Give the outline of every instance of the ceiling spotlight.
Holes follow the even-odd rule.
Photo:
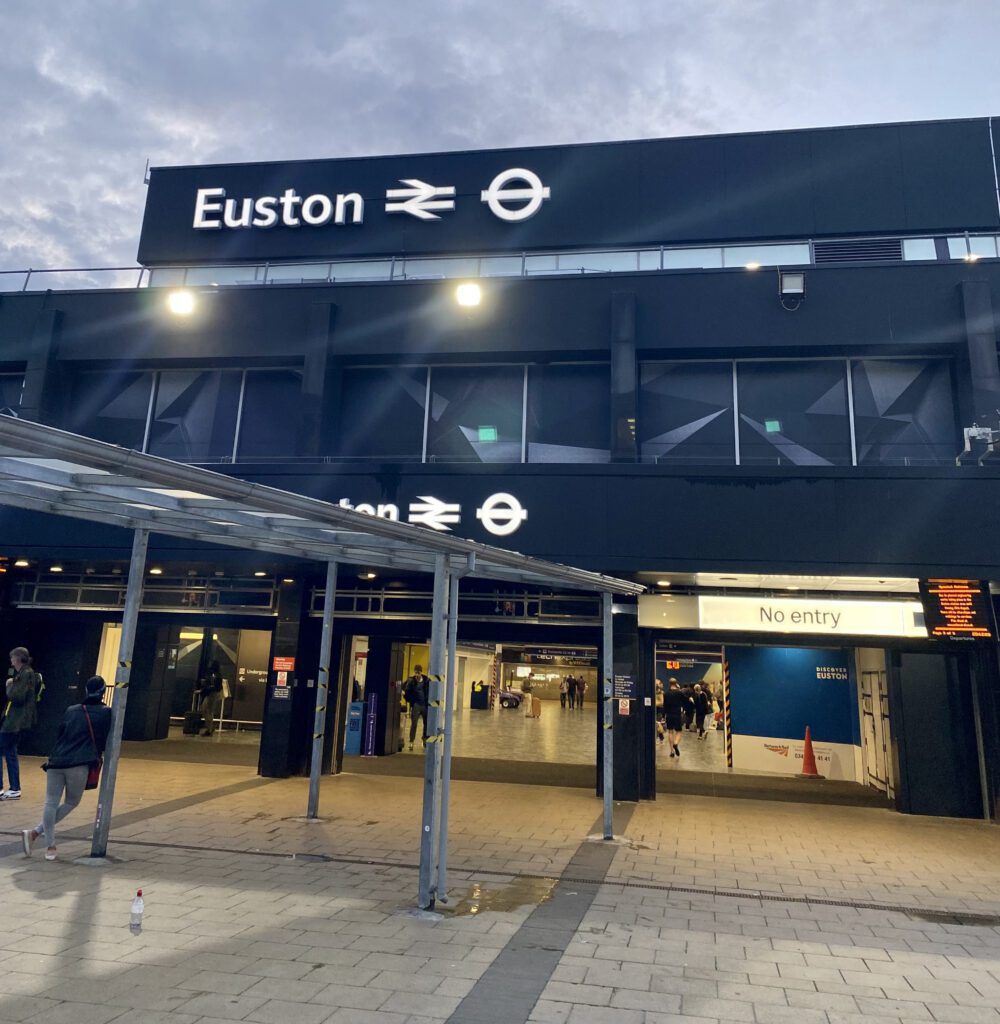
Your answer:
[[[161,567],[154,567],[149,570],[150,575],[154,575],[157,576],[162,575],[163,571]]]
[[[474,282],[468,282],[457,285],[455,297],[459,305],[467,307],[472,307],[480,305],[482,296],[480,285]]]
[[[14,562],[15,567],[22,568],[29,567],[29,561],[25,559],[19,559]]]
[[[656,585],[662,587],[671,587],[671,580],[661,580],[656,580]]]
[[[180,316],[187,316],[193,313],[195,306],[195,302],[193,293],[185,289],[178,289],[170,292],[167,297],[167,308],[173,315]]]
[[[286,577],[282,579],[283,584],[284,583],[289,584],[294,582],[294,580],[295,579]]]
[[[60,565],[53,565],[49,567],[49,572],[54,573],[59,573],[63,572],[63,567]]]
[[[268,574],[264,571],[255,571],[254,576],[258,578],[266,577],[267,575]]]
[[[366,571],[368,572],[359,573],[359,579],[372,580],[376,578],[376,573],[371,571]]]

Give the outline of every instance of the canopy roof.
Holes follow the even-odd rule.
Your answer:
[[[625,595],[644,592],[644,585],[534,558],[508,550],[436,532],[428,528],[372,516],[323,501],[141,453],[6,415],[0,415],[0,505],[8,506],[238,548],[315,560],[344,562],[433,573],[437,556],[448,555],[472,575],[526,584],[563,587]]]

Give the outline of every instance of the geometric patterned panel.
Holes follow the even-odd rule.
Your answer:
[[[160,371],[158,377],[154,412],[147,449],[149,453],[182,462],[198,462],[232,456],[242,377],[242,371],[198,370]]]
[[[0,410],[10,409],[16,412],[20,404],[23,376],[19,374],[0,374]]]
[[[741,465],[851,465],[851,455],[845,362],[841,360],[738,362],[737,367]]]
[[[75,377],[72,400],[65,416],[65,427],[72,432],[131,449],[140,450],[143,442],[148,414],[153,377],[151,372],[107,372],[82,372]]]
[[[732,364],[728,362],[649,362],[641,364],[638,427],[641,461],[693,465],[731,465],[735,463],[732,405]]]
[[[426,396],[427,367],[403,368],[345,368],[342,375],[337,444],[337,455],[342,458],[420,462],[422,454]]]
[[[610,461],[610,368],[606,365],[551,365],[529,366],[527,426],[528,430],[527,461],[537,463],[606,463]]]
[[[859,360],[852,363],[855,421],[859,465],[928,465],[953,463],[960,447],[956,426],[956,414],[950,363],[943,359],[909,359],[905,360]]]
[[[522,418],[524,367],[518,366],[457,367],[432,367],[431,372],[431,405],[428,430],[428,461],[510,463],[521,462]]]
[[[245,378],[243,406],[238,447],[238,458],[245,461],[255,458],[273,459],[301,455],[303,371],[298,369],[276,368],[263,370],[247,370]]]

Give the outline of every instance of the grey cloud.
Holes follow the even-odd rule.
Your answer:
[[[143,203],[142,165],[257,160],[584,141],[987,114],[1000,108],[992,50],[1000,13],[991,0],[817,1],[717,0],[504,0],[427,0],[410,3],[380,1],[171,0],[168,4],[103,0],[43,4],[9,0],[0,8],[0,96],[4,96],[0,152],[0,268],[133,263]]]

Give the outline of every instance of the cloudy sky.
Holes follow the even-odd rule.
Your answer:
[[[302,158],[717,133],[898,120],[1000,115],[1000,76],[996,71],[996,40],[1000,34],[1000,2],[990,0],[392,0],[0,0],[0,268],[133,265],[144,199],[143,165]]]

